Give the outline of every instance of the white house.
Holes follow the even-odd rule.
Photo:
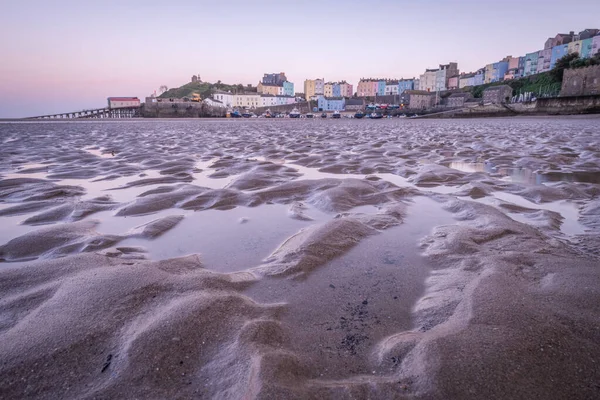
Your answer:
[[[220,91],[216,91],[213,95],[214,100],[220,101],[225,107],[232,107],[234,104],[234,96],[233,94],[229,92]]]

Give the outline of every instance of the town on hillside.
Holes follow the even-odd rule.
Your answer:
[[[165,86],[159,96],[153,95],[146,102],[153,103],[169,102],[174,109],[179,102],[201,103],[220,115],[254,117],[278,115],[287,116],[313,117],[317,111],[322,118],[334,113],[350,117],[373,116],[396,114],[436,112],[463,107],[480,107],[489,104],[529,103],[538,99],[559,96],[583,96],[600,94],[600,29],[586,29],[580,32],[560,33],[546,40],[543,48],[518,57],[508,56],[470,72],[460,72],[458,62],[441,63],[437,68],[427,68],[419,77],[405,78],[361,78],[356,87],[344,80],[327,81],[323,78],[305,79],[302,92],[296,92],[294,83],[288,80],[285,73],[265,73],[256,86],[250,85],[227,85],[220,82],[213,84],[202,82],[199,75],[194,75],[189,83],[177,89],[166,90]],[[568,88],[563,84],[566,78],[569,82]],[[188,106],[184,108],[191,111],[195,106]]]

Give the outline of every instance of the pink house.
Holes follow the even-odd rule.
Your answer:
[[[519,65],[519,57],[510,57],[508,61],[509,61],[508,68],[510,70],[514,69],[518,69]]]
[[[357,91],[357,95],[360,97],[373,97],[377,95],[378,89],[378,80],[366,79],[361,79],[358,84]]]
[[[592,37],[592,45],[591,56],[593,56],[596,54],[600,53],[600,35],[599,35]]]
[[[457,89],[459,86],[459,76],[453,76],[448,79],[448,82],[447,89],[451,90],[453,89]]]

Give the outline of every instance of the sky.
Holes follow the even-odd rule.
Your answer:
[[[329,81],[345,80],[355,85],[361,77],[396,78],[418,77],[426,68],[435,68],[441,63],[457,62],[461,72],[469,72],[509,55],[518,56],[543,48],[546,39],[559,33],[600,27],[600,0],[579,0],[571,6],[563,1],[547,0],[461,0],[360,0],[254,0],[250,1],[180,0],[115,1],[111,0],[0,0],[0,118],[23,117],[104,107],[108,96],[136,96],[143,100],[161,86],[177,87],[188,82],[193,74],[199,74],[203,81],[251,84],[256,85],[264,73],[284,72],[300,93],[306,78],[324,78]]]

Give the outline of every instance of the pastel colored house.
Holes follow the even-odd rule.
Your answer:
[[[474,86],[474,78],[475,74],[471,73],[467,74],[464,74],[459,77],[459,88]]]
[[[538,54],[537,73],[545,72],[550,70],[551,61],[552,53],[552,49],[543,49],[545,50],[540,50]]]
[[[246,108],[254,108],[262,106],[262,101],[260,93],[239,93],[234,96],[234,102],[233,106],[237,107]]]
[[[488,83],[497,82],[504,80],[505,75],[508,70],[508,66],[509,64],[507,60],[498,62],[486,65],[485,70],[485,76],[484,83]]]
[[[453,90],[458,88],[459,86],[459,76],[452,76],[454,77],[449,77],[448,80],[447,89],[449,90]]]
[[[294,91],[294,85],[292,82],[286,81],[284,82],[283,83],[283,94],[287,96],[294,96],[295,92]]]
[[[335,97],[341,97],[341,88],[339,83],[337,82],[336,81],[333,85],[332,92],[332,96]]]
[[[261,107],[269,107],[277,105],[277,100],[276,96],[265,94],[263,94],[259,97],[261,97]]]
[[[324,84],[324,91],[323,93],[325,97],[333,97],[333,84],[332,82],[328,82]]]
[[[557,61],[561,58],[568,54],[568,44],[561,44],[563,45],[558,45],[553,47],[551,52],[550,69],[553,69]]]
[[[379,81],[372,79],[361,79],[358,84],[357,91],[357,97],[375,97],[378,92]]]
[[[307,79],[304,83],[304,87],[305,99],[308,100],[318,95],[322,95],[324,92],[324,79]]]
[[[481,69],[479,69],[475,74],[473,78],[473,82],[472,86],[476,86],[483,85],[485,80],[485,69],[483,68]]]
[[[424,74],[420,75],[420,79],[419,90],[432,92],[436,90],[436,76],[438,69],[426,69]]]
[[[265,84],[261,82],[259,82],[257,86],[257,92],[260,94],[269,94],[275,96],[284,94],[284,87],[281,85],[269,84]]]
[[[342,97],[328,97],[321,95],[318,98],[318,109],[321,111],[343,111],[345,106],[345,99]]]
[[[402,94],[405,90],[415,90],[415,79],[400,79],[398,82],[398,94]]]
[[[350,84],[345,81],[341,81],[339,84],[340,88],[340,96],[343,97],[352,97],[353,95],[353,85]]]
[[[377,95],[381,96],[385,95],[386,85],[386,81],[384,80],[380,80],[376,83],[378,84],[377,89]]]
[[[580,57],[583,58],[590,58],[592,53],[593,39],[594,38],[589,38],[587,39],[581,40],[580,53]]]
[[[600,35],[598,35],[592,38],[592,46],[591,55],[592,57],[597,54],[600,53]]]
[[[397,95],[399,92],[399,84],[397,80],[387,80],[386,83],[384,95]]]
[[[219,101],[227,107],[232,107],[234,104],[234,95],[230,92],[219,91],[215,91],[213,95],[213,98],[218,101]]]
[[[537,73],[537,67],[539,55],[539,51],[538,53],[537,51],[532,53],[527,53],[525,57],[525,62],[523,75],[525,76],[529,76]]]

